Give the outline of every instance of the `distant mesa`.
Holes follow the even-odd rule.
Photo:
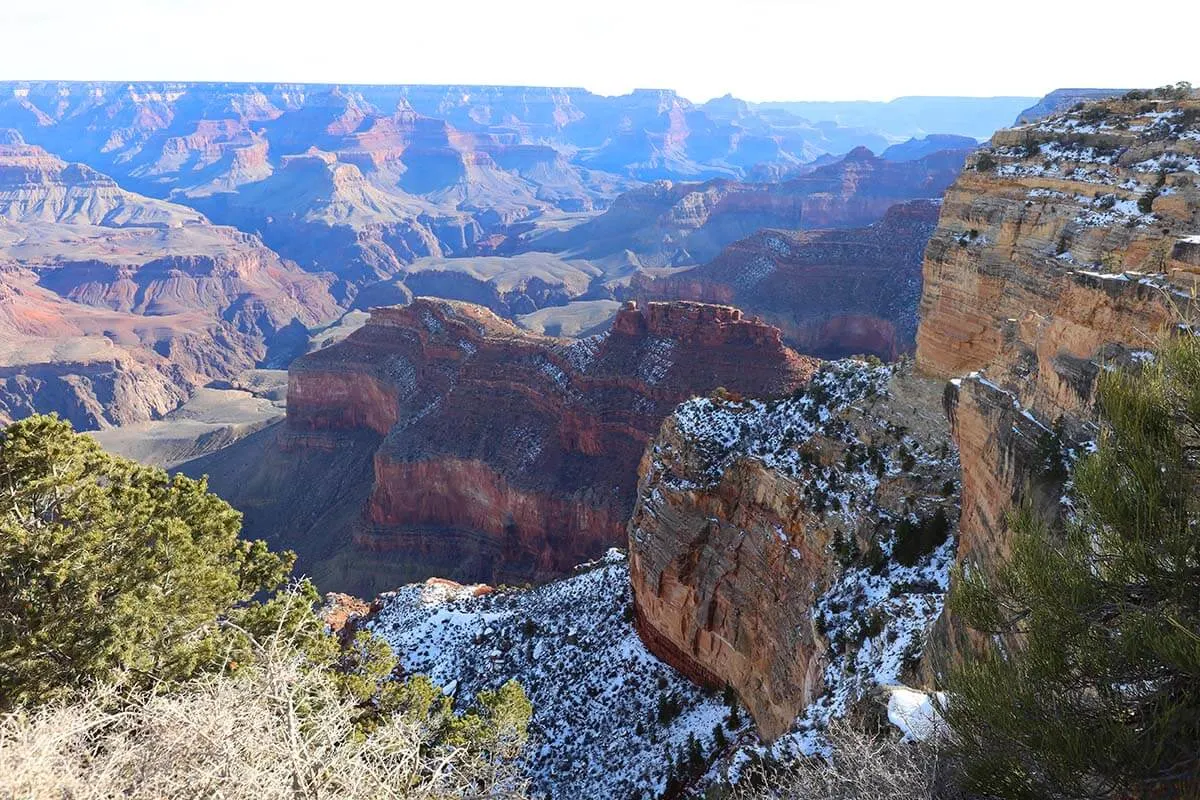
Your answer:
[[[949,150],[967,151],[975,149],[978,145],[978,141],[973,138],[948,134],[932,134],[921,138],[914,137],[902,143],[893,145],[882,152],[881,157],[888,160],[901,161],[916,160],[940,151]]]
[[[1119,97],[1127,93],[1129,89],[1093,88],[1060,88],[1049,93],[1035,104],[1024,110],[1017,116],[1014,125],[1021,125],[1039,121],[1055,114],[1068,110],[1077,104]]]
[[[934,200],[913,200],[891,206],[880,221],[864,227],[803,232],[764,230],[729,246],[707,264],[659,278],[636,276],[631,287],[634,295],[646,299],[686,299],[735,304],[780,329],[787,343],[801,352],[831,359],[866,353],[890,360],[914,350],[921,285],[921,266],[924,249],[937,224],[941,204]]]

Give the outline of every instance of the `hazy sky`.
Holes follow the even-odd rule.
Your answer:
[[[1169,0],[1151,5],[1107,0],[897,1],[701,0],[205,0],[0,0],[0,79],[218,80],[407,83],[483,83],[579,86],[608,95],[637,87],[673,88],[697,102],[729,92],[745,99],[886,99],[905,94],[1038,95],[1059,86],[1150,86],[1187,79],[1200,85],[1200,62],[1190,41],[1200,28],[1200,1]]]

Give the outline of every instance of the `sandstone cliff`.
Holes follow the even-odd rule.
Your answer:
[[[940,206],[934,200],[916,200],[890,207],[881,221],[863,228],[806,232],[762,231],[729,246],[708,264],[661,278],[635,276],[630,290],[641,299],[685,299],[734,304],[780,328],[789,344],[802,352],[826,358],[838,358],[856,354],[870,354],[889,360],[911,351],[915,345],[923,252],[937,222]]]
[[[717,397],[688,401],[669,417],[641,462],[637,505],[629,525],[630,566],[639,632],[653,652],[702,684],[733,687],[752,714],[762,735],[771,740],[789,730],[797,718],[844,710],[868,681],[897,681],[920,655],[923,622],[940,607],[951,544],[947,542],[956,499],[956,461],[937,405],[940,383],[907,375],[907,371],[841,361],[823,368],[805,390],[788,399],[766,402]]]
[[[1006,549],[1005,511],[1024,496],[1054,514],[1062,469],[1047,469],[1045,462],[1073,438],[1086,438],[1095,376],[1105,364],[1127,364],[1146,357],[1161,335],[1188,314],[1199,265],[1193,236],[1200,231],[1200,125],[1199,101],[1108,100],[995,135],[992,148],[979,154],[947,193],[940,222],[926,252],[917,365],[929,375],[955,379],[947,389],[947,410],[962,453],[964,499],[959,558],[986,564]]]
[[[530,580],[559,575],[622,540],[634,498],[637,462],[664,417],[682,400],[721,386],[766,397],[788,392],[805,382],[816,365],[783,345],[779,331],[730,307],[685,303],[657,303],[620,310],[608,333],[573,342],[528,333],[476,305],[420,298],[407,307],[374,309],[369,322],[342,342],[296,360],[290,371],[287,426],[276,435],[298,462],[363,433],[374,438],[369,492],[345,530],[310,531],[307,522],[257,513],[264,500],[252,477],[212,462],[195,467],[212,472],[214,488],[247,513],[248,531],[299,549],[302,558],[345,532],[361,567],[338,572],[335,588],[371,593],[407,579],[435,574],[467,580]],[[390,582],[372,583],[392,564]]]

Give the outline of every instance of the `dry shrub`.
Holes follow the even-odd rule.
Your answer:
[[[745,775],[733,795],[734,800],[933,800],[946,794],[937,790],[942,766],[936,747],[928,744],[904,742],[885,733],[876,737],[841,722],[832,724],[828,734],[833,750],[832,759],[812,758],[782,768],[757,765]]]
[[[427,715],[398,714],[367,735],[355,729],[355,705],[340,692],[326,670],[313,669],[295,649],[277,641],[264,648],[261,660],[238,670],[237,676],[209,676],[165,694],[118,698],[114,690],[98,690],[77,701],[15,712],[0,718],[0,798],[75,800],[189,798],[220,798],[224,800],[425,798],[519,798],[525,795],[525,782],[513,768],[503,745],[486,749],[449,745],[435,737],[436,721]]]

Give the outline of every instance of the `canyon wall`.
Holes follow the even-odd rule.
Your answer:
[[[696,681],[715,688],[730,685],[747,706],[763,736],[771,740],[786,732],[812,702],[846,680],[847,666],[863,651],[886,649],[868,639],[885,635],[885,609],[878,612],[876,631],[858,623],[876,616],[862,591],[847,591],[851,604],[828,602],[824,615],[815,611],[839,577],[861,568],[873,593],[923,604],[939,587],[900,577],[906,569],[919,569],[950,533],[949,525],[906,565],[895,561],[897,526],[904,522],[953,519],[957,466],[937,401],[941,382],[911,376],[905,368],[872,367],[860,362],[835,362],[823,368],[805,390],[788,399],[766,403],[719,396],[688,401],[669,417],[642,459],[637,504],[629,525],[630,566],[638,629],[651,651]],[[888,669],[882,663],[862,674]]]
[[[395,586],[375,577],[387,573],[408,580],[433,574],[473,581],[521,581],[558,576],[622,540],[635,495],[637,462],[664,418],[684,399],[722,387],[765,397],[786,394],[805,382],[817,365],[784,346],[779,331],[730,307],[690,303],[631,304],[619,311],[609,332],[575,342],[525,332],[481,306],[419,297],[406,308],[374,308],[368,323],[341,342],[296,360],[289,371],[287,426],[257,441],[273,453],[287,451],[299,470],[323,452],[343,452],[349,440],[372,436],[369,488],[346,524],[315,530],[280,507],[277,514],[259,513],[270,504],[253,473],[256,462],[289,469],[272,455],[254,458],[236,449],[194,467],[213,474],[213,486],[246,514],[248,532],[299,551],[303,567],[311,573],[329,558],[361,562],[330,577],[333,588],[369,593]],[[306,504],[326,486],[296,487],[294,504]],[[345,553],[329,554],[326,543],[336,540],[349,543]],[[340,487],[343,478],[331,472],[323,483]]]
[[[948,415],[963,458],[963,506],[959,559],[986,566],[1007,551],[1006,513],[1015,504],[1029,499],[1051,519],[1058,517],[1062,475],[1060,450],[1074,441],[1094,438],[1091,409],[1096,376],[1104,367],[1137,364],[1179,323],[1192,321],[1192,293],[1200,267],[1194,237],[1200,230],[1200,101],[1107,100],[995,135],[992,148],[978,153],[945,197],[939,226],[926,251],[916,364],[928,375],[952,379],[946,397]]]

